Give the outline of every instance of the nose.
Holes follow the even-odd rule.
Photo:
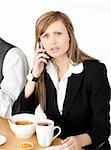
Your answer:
[[[53,45],[57,43],[56,37],[54,35],[50,37],[50,44]]]

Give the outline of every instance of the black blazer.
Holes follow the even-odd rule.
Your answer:
[[[91,138],[93,143],[92,145],[96,147],[102,146],[106,140],[106,143],[110,134],[110,123],[109,110],[110,104],[109,106],[110,94],[110,88],[107,77],[107,73],[105,65],[96,60],[90,61],[92,60],[88,60],[83,63],[84,67],[83,71],[79,74],[73,74],[68,78],[68,82],[63,108],[63,112],[62,116],[59,112],[57,105],[57,98],[56,89],[51,79],[47,73],[45,74],[46,90],[46,99],[47,99],[45,112],[48,118],[54,120],[55,124],[55,125],[59,125],[62,129],[62,133],[59,137],[64,138],[68,136],[81,134],[83,133],[87,133],[89,134]],[[13,107],[13,114],[23,112],[27,112],[34,113],[35,108],[38,104],[37,96],[35,92],[26,100],[24,100],[24,92],[22,92],[18,99],[15,103]]]

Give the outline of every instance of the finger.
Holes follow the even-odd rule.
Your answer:
[[[62,143],[66,143],[69,139],[70,138],[67,138],[63,140]]]
[[[35,55],[39,54],[40,53],[45,53],[46,50],[44,49],[38,49],[35,51]]]
[[[65,143],[72,139],[71,137],[67,137],[66,139],[62,140],[62,143]]]
[[[72,143],[67,143],[69,142],[62,144],[61,144],[58,149],[64,150],[64,149],[68,148],[71,144]]]
[[[43,58],[40,58],[38,61],[39,63],[43,62],[43,63],[47,64],[47,60]]]
[[[71,138],[67,138],[63,141],[63,145],[67,147],[72,148],[78,146],[78,143]]]
[[[35,55],[34,59],[39,60],[41,58],[47,59],[47,61],[50,57],[46,54],[44,53],[40,53],[37,55]]]
[[[42,57],[46,59],[47,59],[51,58],[45,53],[41,53],[39,54],[41,58]]]

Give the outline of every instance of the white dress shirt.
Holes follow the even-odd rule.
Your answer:
[[[0,116],[3,117],[9,118],[11,116],[12,110],[12,106],[15,100],[16,100],[20,93],[23,89],[26,83],[26,75],[27,75],[29,70],[29,66],[25,55],[24,54],[20,49],[16,48],[13,48],[9,50],[5,56],[3,64],[3,70],[2,70],[4,78],[3,79],[0,84]]]
[[[52,62],[50,61],[48,64],[46,69],[47,69],[48,74],[49,74],[51,79],[52,79],[54,85],[57,91],[57,103],[60,114],[62,115],[63,110],[63,106],[65,97],[66,91],[67,86],[68,78],[69,77],[73,74],[71,73],[77,74],[81,73],[83,70],[83,63],[81,63],[77,65],[75,65],[71,60],[71,62],[68,69],[64,74],[62,78],[59,80],[58,77],[57,72]]]
[[[63,110],[63,106],[65,97],[66,91],[67,86],[68,78],[69,77],[73,74],[71,73],[77,74],[81,73],[83,70],[83,63],[82,63],[75,65],[71,60],[71,62],[68,69],[65,73],[61,79],[60,81],[58,78],[57,71],[55,67],[51,61],[49,61],[46,67],[47,72],[49,75],[51,79],[52,80],[55,87],[57,91],[57,103],[60,114],[62,115]],[[46,116],[43,111],[41,107],[40,108],[40,104],[36,109],[35,111],[35,115],[39,116],[41,116],[37,118],[40,119],[40,117],[42,118],[46,118]]]

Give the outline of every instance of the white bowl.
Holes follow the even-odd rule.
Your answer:
[[[22,114],[18,114],[11,116],[10,120],[8,120],[9,124],[9,125],[11,129],[15,134],[17,137],[22,138],[28,138],[32,137],[35,132],[35,124],[38,120],[35,115],[27,113],[20,113]],[[27,121],[32,122],[32,124],[24,125],[18,125],[17,126],[16,121]]]

